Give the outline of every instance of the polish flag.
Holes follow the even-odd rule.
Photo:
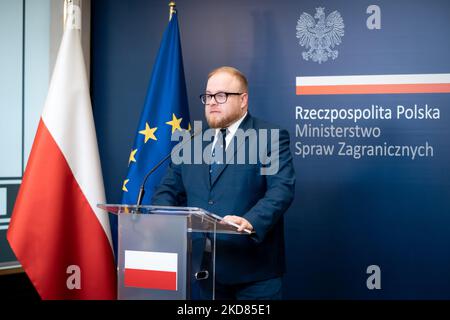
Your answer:
[[[296,77],[296,94],[300,95],[361,94],[402,94],[425,93],[450,93],[450,74],[387,74],[383,75],[362,75],[340,76],[316,76]]]
[[[177,273],[178,257],[177,253],[153,252],[125,250],[125,261],[124,282],[126,287],[135,287],[151,289],[168,290],[177,291]]]
[[[42,299],[116,299],[116,277],[113,252],[108,217],[106,212],[96,207],[97,203],[105,203],[104,188],[86,72],[80,40],[80,10],[78,6],[70,6],[66,27],[62,40],[44,108],[13,212],[7,238],[14,252]]]

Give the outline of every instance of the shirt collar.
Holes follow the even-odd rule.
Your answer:
[[[248,112],[246,112],[243,116],[228,127],[227,126],[228,131],[227,134],[227,138],[229,137],[233,137],[240,125],[246,116],[247,116]],[[220,128],[216,128],[215,133],[216,137],[218,133],[220,129]]]

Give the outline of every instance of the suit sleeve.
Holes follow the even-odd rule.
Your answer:
[[[156,189],[154,193],[151,201],[152,205],[171,206],[184,206],[186,203],[186,194],[182,180],[181,173],[181,169],[180,165],[175,165],[170,161],[167,171],[160,184]]]
[[[291,152],[289,146],[290,143],[289,134],[286,130],[279,130],[279,144],[271,143],[272,147],[268,146],[268,149],[272,154],[278,151],[279,155],[278,160],[278,173],[266,175],[267,189],[263,198],[258,201],[243,217],[251,223],[254,229],[255,233],[254,239],[258,242],[263,241],[267,234],[288,208],[292,202],[294,196],[295,186],[295,175]]]

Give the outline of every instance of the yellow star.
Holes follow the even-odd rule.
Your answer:
[[[180,126],[182,119],[183,118],[177,119],[174,113],[171,121],[165,123],[172,126],[172,135],[177,129],[181,131],[181,126]]]
[[[136,162],[135,156],[137,152],[138,149],[134,149],[136,150],[132,150],[129,157],[129,165],[132,162]]]
[[[129,179],[126,179],[123,184],[122,190],[126,192],[128,192],[128,188],[127,190],[126,185],[129,181]]]
[[[154,134],[157,129],[157,127],[153,128],[150,128],[150,127],[146,121],[146,125],[145,130],[138,131],[140,132],[138,133],[145,135],[145,143],[150,139],[157,140],[156,136]]]
[[[192,128],[191,127],[190,123],[189,122],[187,131],[189,131],[190,132]]]

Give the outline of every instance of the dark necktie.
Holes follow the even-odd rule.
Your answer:
[[[210,166],[210,182],[212,183],[216,178],[219,172],[221,167],[225,164],[226,160],[226,156],[225,152],[226,146],[226,135],[228,130],[225,128],[221,128],[218,134],[217,140],[214,146],[212,153],[212,162]]]

